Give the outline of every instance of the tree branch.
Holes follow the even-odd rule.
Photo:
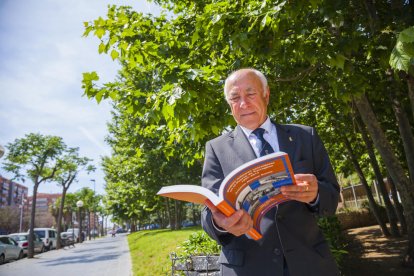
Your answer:
[[[311,65],[311,66],[300,72],[297,75],[285,78],[275,78],[275,81],[278,82],[290,82],[300,80],[304,78],[306,76],[312,73],[317,69],[318,65]]]

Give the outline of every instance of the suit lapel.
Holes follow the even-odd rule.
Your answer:
[[[279,146],[279,150],[288,153],[289,157],[291,161],[293,160],[296,140],[296,137],[295,137],[291,134],[289,129],[284,127],[283,125],[277,124],[273,122],[276,127],[277,134]]]
[[[237,126],[233,132],[232,131],[231,135],[233,139],[233,144],[232,146],[235,153],[242,162],[242,164],[243,164],[256,158],[256,156],[252,147],[250,143],[243,132],[243,130],[239,127],[241,126]]]

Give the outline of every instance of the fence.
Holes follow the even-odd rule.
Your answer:
[[[347,187],[341,188],[341,201],[338,208],[353,208],[357,209],[361,207],[362,203],[367,200],[367,195],[365,189],[362,184],[352,184]],[[373,181],[373,183],[370,187],[372,193],[377,202],[382,205],[384,204],[383,199],[380,193],[377,181]],[[386,187],[387,193],[390,194],[390,189],[387,181],[384,179]],[[401,202],[399,194],[398,193],[398,198],[399,202]]]
[[[220,276],[220,269],[218,260],[219,256],[215,255],[198,256],[182,257],[178,257],[175,253],[171,253],[170,258],[172,262],[172,276],[184,275],[187,276]]]

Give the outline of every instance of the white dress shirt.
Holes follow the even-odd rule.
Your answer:
[[[274,124],[272,124],[268,116],[266,120],[260,127],[259,125],[259,127],[264,129],[265,131],[263,136],[264,138],[270,145],[273,149],[275,153],[279,151],[279,146],[276,128]],[[262,147],[261,142],[256,136],[253,132],[255,130],[251,130],[242,126],[240,126],[251,144],[257,157],[260,157],[260,150]]]

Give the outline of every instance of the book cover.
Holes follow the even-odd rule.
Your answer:
[[[287,185],[292,185],[296,184],[291,164],[288,155],[283,152],[276,152],[253,160],[242,165],[234,170],[223,180],[217,195],[208,189],[200,186],[192,185],[176,185],[163,187],[157,194],[162,196],[194,203],[203,204],[207,198],[224,214],[229,216],[235,212],[235,210],[243,209],[252,217],[254,228],[247,234],[256,240],[261,238],[260,229],[260,222],[265,213],[275,206],[288,200],[280,193],[280,187]]]

